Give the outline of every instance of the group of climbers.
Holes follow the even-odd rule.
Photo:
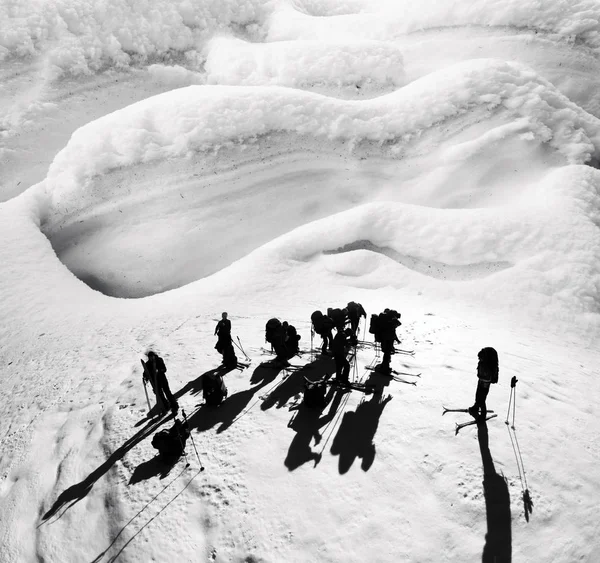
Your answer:
[[[333,357],[335,365],[335,378],[331,381],[348,386],[351,363],[354,359],[358,342],[360,320],[368,315],[361,304],[351,301],[343,308],[328,308],[326,315],[318,310],[311,314],[312,331],[322,338],[321,354]],[[202,379],[203,393],[206,404],[217,406],[227,398],[227,390],[223,378],[224,371],[238,366],[231,333],[231,322],[223,311],[221,320],[217,323],[214,333],[217,337],[215,348],[223,357],[222,366],[203,375]],[[395,353],[394,344],[400,342],[395,330],[402,325],[400,312],[386,307],[382,313],[370,315],[369,331],[380,346],[383,355],[381,363],[374,370],[389,375],[391,371],[391,356]],[[164,360],[153,351],[149,349],[146,361],[142,360],[144,382],[150,382],[156,398],[156,408],[159,415],[170,411],[175,415],[180,407],[169,387]],[[271,318],[265,325],[265,341],[270,343],[275,356],[273,364],[282,367],[289,366],[289,359],[299,353],[299,342],[301,338],[294,326],[276,318]],[[498,382],[498,356],[495,349],[487,347],[479,351],[477,371],[478,382],[474,405],[467,410],[476,420],[485,419],[487,413],[486,400],[491,385]],[[307,407],[323,407],[325,399],[325,379],[320,381],[306,381],[304,400]],[[187,436],[178,426],[178,440],[184,444]],[[161,439],[167,440],[166,434]]]

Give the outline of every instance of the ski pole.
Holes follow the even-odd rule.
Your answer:
[[[235,341],[235,339],[234,341],[232,337],[231,340],[231,341],[235,347],[243,353],[244,353],[245,356],[245,354],[242,349]]]
[[[250,358],[246,353],[242,346],[241,341],[239,337],[240,336],[236,336],[237,339],[239,344],[240,349],[248,361]]]
[[[515,387],[514,388],[513,411],[513,420],[512,429],[514,430],[515,429],[515,425],[516,405],[516,384],[518,380],[517,379],[515,375],[511,380],[511,388]]]
[[[196,455],[200,465],[200,471],[204,471],[204,467],[202,463],[195,444],[192,433],[190,428],[190,436]],[[182,408],[182,414],[189,429],[189,423],[185,412]]]
[[[509,423],[509,415],[512,403],[513,393],[514,389],[511,385],[510,395],[509,398],[509,402],[507,412],[505,423],[507,426]]]
[[[177,432],[178,438],[179,439],[186,462],[185,468],[188,468],[190,465],[185,448],[185,445],[182,439],[181,434],[178,428]],[[175,422],[179,422],[177,420],[177,418]],[[187,419],[186,421],[186,427],[187,425]],[[191,437],[191,433],[190,431],[190,435]]]
[[[142,375],[145,394],[147,402],[148,408],[148,412],[150,412],[151,411],[151,407],[147,390],[147,385],[146,381]]]
[[[313,339],[314,331],[312,325],[311,326],[311,362],[315,361],[314,360],[313,349]]]

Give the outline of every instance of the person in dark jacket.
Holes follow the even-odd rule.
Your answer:
[[[223,364],[227,367],[235,367],[237,364],[237,357],[234,350],[231,332],[231,321],[227,318],[228,316],[227,312],[222,312],[222,318],[216,325],[214,334],[217,335],[218,339],[215,348],[223,357]]]
[[[286,346],[286,329],[279,319],[273,318],[267,322],[265,329],[265,341],[271,344],[273,350],[276,356],[273,362],[282,366],[286,366],[289,365],[288,358],[288,352]]]
[[[333,339],[331,349],[332,351],[336,369],[336,381],[343,383],[349,383],[349,378],[350,364],[347,358],[348,335],[344,329],[338,328],[335,336]]]
[[[312,325],[315,333],[322,337],[323,342],[321,352],[323,355],[327,354],[328,350],[331,351],[332,341],[332,331],[334,324],[331,318],[327,315],[323,315],[321,311],[316,311],[312,313],[311,318]]]
[[[144,377],[150,381],[154,391],[159,409],[162,404],[164,409],[171,410],[175,415],[179,408],[178,402],[173,395],[170,389],[166,375],[167,369],[163,359],[151,350],[146,353],[148,359],[145,363],[144,372]]]
[[[223,354],[224,350],[231,341],[231,321],[227,318],[228,316],[227,312],[223,312],[221,320],[216,325],[214,333],[218,338],[215,348],[219,353]]]
[[[295,327],[291,325],[286,321],[282,322],[282,326],[285,332],[285,345],[287,353],[287,357],[290,358],[298,354],[299,350],[299,342],[300,338]]]
[[[394,352],[394,343],[399,341],[396,332],[396,328],[401,326],[400,315],[397,311],[386,308],[379,316],[379,325],[378,334],[375,335],[376,340],[380,342],[383,355],[382,362],[377,366],[376,370],[386,373],[390,372],[391,368],[391,356]]]
[[[493,348],[488,347],[482,349],[478,354],[478,361],[477,372],[478,382],[475,397],[475,404],[467,410],[475,418],[485,420],[487,413],[486,400],[489,392],[490,384],[498,382],[499,365],[497,351]]]
[[[347,304],[348,318],[350,322],[350,327],[354,336],[358,336],[358,329],[360,321],[360,318],[364,316],[366,320],[366,312],[361,304],[352,301]]]

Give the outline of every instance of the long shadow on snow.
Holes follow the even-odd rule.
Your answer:
[[[326,415],[321,416],[324,409],[311,409],[301,404],[288,426],[293,429],[296,433],[291,443],[284,464],[291,472],[310,460],[315,462],[315,466],[321,461],[322,453],[311,450],[311,442],[314,438],[316,446],[320,443],[322,436],[319,430],[333,420],[344,396],[347,391],[331,387],[327,393],[325,406],[330,405]]]
[[[65,507],[65,511],[72,506],[84,498],[92,489],[95,482],[108,472],[111,467],[118,461],[124,457],[128,451],[129,451],[140,442],[152,434],[155,430],[168,421],[174,418],[173,414],[154,422],[151,422],[127,441],[110,455],[106,461],[91,473],[82,481],[70,487],[61,493],[50,509],[43,515],[42,520],[45,521],[54,516],[61,508]]]
[[[146,480],[158,475],[163,479],[167,477],[181,456],[173,457],[167,460],[166,460],[159,455],[156,455],[151,459],[140,464],[136,467],[129,481],[129,485],[133,485],[144,480]]]
[[[493,460],[489,448],[489,438],[487,425],[484,420],[478,424],[478,439],[482,458],[484,474],[483,486],[486,505],[487,528],[486,541],[482,555],[482,563],[510,563],[512,559],[512,543],[510,497],[507,482],[503,475],[496,473]]]
[[[196,379],[189,382],[183,387],[174,394],[174,397],[177,399],[189,392],[191,395],[195,395],[199,394],[202,390],[202,380],[204,375],[214,375],[218,374],[224,376],[238,367],[226,367],[221,365],[208,371],[201,375]]]
[[[369,470],[374,460],[376,451],[373,441],[385,405],[393,398],[389,394],[384,400],[380,393],[374,393],[369,401],[362,401],[354,411],[349,411],[345,413],[330,450],[333,455],[339,455],[339,474],[345,474],[351,467],[354,461],[358,457],[362,459],[361,468],[365,471]]]
[[[319,358],[296,371],[291,372],[281,383],[272,390],[266,398],[261,406],[261,410],[267,410],[274,406],[280,408],[286,405],[290,399],[301,394],[304,388],[305,378],[314,381],[321,379],[335,369],[333,359],[328,357]]]
[[[251,382],[256,381],[261,383],[248,389],[235,393],[228,397],[222,404],[216,407],[203,404],[190,416],[188,420],[190,431],[194,429],[200,432],[208,430],[221,423],[216,432],[220,433],[226,430],[237,420],[245,414],[245,410],[256,392],[273,382],[279,373],[278,369],[268,367],[258,366],[251,377]]]

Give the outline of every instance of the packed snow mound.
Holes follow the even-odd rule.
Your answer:
[[[14,2],[3,0],[0,4],[0,19],[3,23],[3,30],[0,36],[0,60],[11,56],[24,57],[42,55],[54,74],[89,74],[107,67],[122,68],[142,63],[174,53],[185,54],[191,65],[198,60],[197,55],[203,44],[215,31],[233,28],[246,31],[251,35],[257,32],[257,23],[264,20],[264,12],[270,2],[263,0],[203,0],[199,2],[161,0],[142,4],[112,0],[99,4],[93,0],[74,3],[70,0],[41,0],[34,2]]]
[[[402,34],[429,28],[456,26],[513,26],[538,30],[572,42],[580,42],[594,49],[599,48],[600,8],[594,0],[555,1],[541,9],[536,0],[479,0],[466,4],[458,0],[440,3],[434,0],[416,3],[409,0],[368,2],[361,0],[334,2],[271,0],[203,0],[199,2],[161,0],[152,4],[152,9],[118,0],[98,4],[91,0],[74,3],[70,0],[25,2],[16,3],[4,0],[0,4],[0,19],[3,23],[3,31],[0,35],[0,58],[42,56],[50,76],[54,78],[63,74],[90,74],[109,67],[124,68],[172,57],[181,57],[192,70],[200,68],[204,60],[202,53],[207,41],[216,34],[226,32],[256,40],[278,41],[285,39],[355,40],[360,39],[386,40]]]
[[[413,2],[409,0],[371,2],[363,1],[318,3],[312,0],[303,0],[278,4],[269,18],[268,41],[290,39],[367,39],[390,40],[403,35],[436,27],[469,26],[505,26],[535,30],[552,35],[569,42],[580,42],[596,51],[600,46],[600,7],[595,0],[560,0],[545,4],[541,10],[538,0],[476,0],[466,3],[461,0]]]
[[[401,86],[404,82],[403,58],[399,48],[391,44],[378,41],[341,42],[325,41],[282,41],[274,43],[253,43],[230,37],[216,37],[207,44],[205,68],[207,84],[242,85],[277,85],[293,87],[300,87],[318,84],[332,84],[339,86],[350,84],[361,86],[372,83],[383,86]]]
[[[396,155],[426,131],[449,119],[463,118],[462,127],[500,115],[508,122],[518,120],[522,138],[547,143],[568,163],[584,163],[596,158],[600,144],[599,121],[572,103],[549,83],[522,65],[484,59],[465,62],[420,79],[391,94],[374,99],[361,101],[341,100],[307,92],[275,87],[246,88],[219,86],[190,86],[147,99],[85,125],[75,132],[67,145],[56,157],[50,167],[45,184],[52,199],[52,206],[68,213],[98,200],[91,179],[116,168],[192,154],[197,151],[210,151],[275,131],[285,131],[357,144],[363,141],[381,143],[383,154]]]

